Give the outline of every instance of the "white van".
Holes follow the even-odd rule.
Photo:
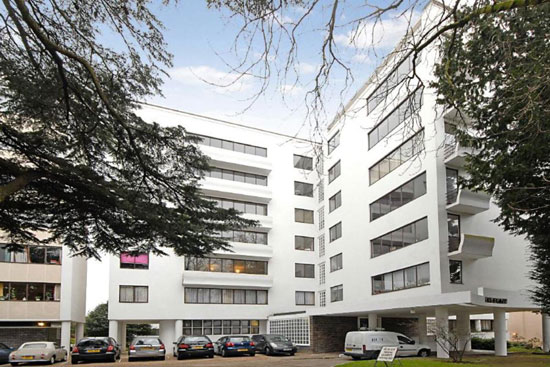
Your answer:
[[[371,358],[376,358],[383,346],[393,346],[398,347],[398,356],[420,356],[425,357],[429,356],[431,352],[430,347],[426,345],[416,344],[415,341],[399,333],[387,331],[353,331],[346,334],[344,355],[350,356],[354,359]]]

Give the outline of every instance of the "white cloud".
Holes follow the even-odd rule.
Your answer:
[[[283,84],[280,89],[283,96],[289,97],[295,97],[304,95],[305,91],[303,87],[297,85],[291,84]]]
[[[317,71],[317,70],[319,66],[317,65],[305,62],[299,62],[295,67],[296,71],[299,75],[306,74],[311,74]]]
[[[363,64],[374,64],[375,62],[369,55],[362,53],[357,53],[359,54],[355,54],[352,58],[352,60],[354,63]]]
[[[169,73],[172,80],[182,84],[194,86],[200,86],[205,87],[209,86],[220,92],[242,92],[250,90],[253,86],[254,82],[254,78],[249,75],[240,76],[239,74],[226,72],[217,69],[206,65],[198,65],[200,66],[186,67],[180,67],[172,69]]]

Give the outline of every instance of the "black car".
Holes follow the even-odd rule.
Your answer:
[[[71,354],[71,360],[72,364],[76,364],[81,361],[105,361],[114,362],[118,359],[120,359],[121,350],[119,345],[112,337],[89,337],[80,340],[73,348]]]
[[[230,355],[241,355],[248,354],[251,356],[255,356],[255,343],[247,336],[224,336],[218,339],[214,345],[215,352],[223,357],[226,357]]]
[[[177,341],[174,344],[173,355],[179,360],[183,359],[187,357],[203,357],[214,358],[214,347],[212,341],[206,336],[184,336],[179,337]]]
[[[7,363],[9,362],[9,356],[11,352],[15,350],[15,348],[11,348],[6,345],[2,343],[0,343],[0,364]]]
[[[267,355],[282,354],[286,354],[293,355],[297,352],[297,347],[292,343],[290,339],[282,335],[276,334],[262,334],[258,335],[253,335],[252,338],[255,344],[257,351],[263,353]]]

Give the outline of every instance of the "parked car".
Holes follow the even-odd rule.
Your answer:
[[[174,342],[173,354],[179,361],[187,357],[203,357],[214,358],[214,346],[211,340],[206,336],[187,336],[183,335],[185,336],[180,336],[176,342]]]
[[[71,361],[74,365],[81,361],[105,361],[114,362],[120,358],[121,350],[119,345],[112,337],[88,337],[82,339],[73,347],[71,355]]]
[[[15,348],[12,348],[6,345],[7,344],[0,343],[0,364],[8,363],[9,361],[9,356],[11,352],[15,350]]]
[[[154,358],[164,360],[166,351],[164,344],[158,336],[138,336],[133,339],[129,347],[128,352],[128,360],[131,361],[142,358]]]
[[[431,351],[429,346],[421,344],[416,344],[415,341],[400,333],[385,331],[354,331],[346,333],[345,344],[345,350],[344,355],[350,356],[354,359],[372,358],[376,358],[384,346],[393,346],[398,347],[398,356],[407,356],[416,355],[424,357],[429,356]]]
[[[39,362],[53,364],[58,361],[63,361],[67,360],[67,352],[64,347],[60,347],[57,343],[44,341],[39,342],[28,342],[23,344],[16,350],[11,352],[9,356],[9,361],[12,366],[16,366],[22,363]]]
[[[287,354],[294,355],[297,351],[297,347],[292,343],[290,339],[282,335],[276,334],[261,334],[259,335],[253,335],[252,340],[255,344],[255,348],[258,352],[263,353],[267,355],[282,354]]]
[[[231,355],[241,355],[248,354],[251,356],[255,356],[255,343],[247,336],[223,336],[217,340],[214,344],[214,352],[224,357]]]

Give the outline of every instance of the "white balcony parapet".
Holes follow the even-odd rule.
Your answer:
[[[248,243],[232,242],[228,242],[231,246],[231,251],[217,250],[212,254],[221,255],[226,258],[233,258],[253,260],[267,260],[273,257],[273,249],[271,246],[267,245]]]
[[[474,260],[482,258],[492,257],[495,239],[490,237],[468,234],[461,234],[461,239],[457,246],[449,246],[449,258],[455,260]]]
[[[444,155],[445,161],[444,161],[447,166],[457,168],[461,168],[465,166],[467,156],[474,153],[474,150],[472,148],[464,147],[457,143],[453,144],[447,145],[444,148]]]
[[[230,199],[267,203],[271,200],[272,194],[269,186],[256,185],[240,182],[220,179],[216,178],[206,177],[201,182],[201,191],[208,196],[222,197]]]
[[[465,189],[460,189],[447,192],[447,204],[446,209],[451,212],[459,214],[467,214],[471,215],[480,213],[489,209],[491,197],[487,193],[481,192],[475,192]]]
[[[186,286],[205,287],[233,288],[242,289],[267,289],[273,287],[273,279],[271,275],[247,274],[216,272],[188,271],[183,271],[182,285]]]
[[[201,151],[210,158],[210,164],[216,167],[235,170],[267,175],[271,172],[272,168],[271,160],[266,157],[256,156],[213,147],[210,146],[200,145]]]

